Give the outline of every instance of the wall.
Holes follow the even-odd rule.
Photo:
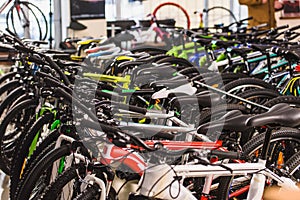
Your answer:
[[[247,6],[240,6],[237,0],[149,0],[141,2],[135,2],[129,3],[128,0],[107,0],[106,7],[106,20],[113,20],[122,17],[122,19],[132,19],[136,20],[141,19],[151,19],[145,15],[153,12],[154,9],[160,4],[164,2],[174,2],[179,4],[186,9],[191,19],[191,27],[198,27],[199,23],[199,16],[193,13],[197,10],[202,11],[204,7],[222,6],[227,8],[231,8],[237,19],[243,19],[247,17]],[[88,26],[88,30],[78,31],[74,34],[79,37],[84,36],[91,36],[98,37],[106,34],[106,25],[105,20],[81,20],[82,23]],[[62,38],[64,38],[68,35],[67,32],[67,26],[69,26],[70,17],[69,4],[68,0],[61,1],[62,22]],[[175,10],[170,9],[165,11],[165,17],[180,17],[176,20],[180,23],[184,24],[184,21],[180,22],[181,14],[177,10],[177,15]],[[280,13],[276,13],[278,25],[287,24],[294,25],[299,24],[299,20],[283,20],[279,19]],[[221,22],[227,19],[223,12],[218,12],[215,19],[210,19],[215,23]],[[120,3],[118,7],[116,6],[116,2]],[[225,23],[229,23],[228,19]]]
[[[122,19],[132,19],[136,20],[143,19],[151,19],[146,15],[152,13],[155,8],[160,4],[164,2],[173,2],[181,5],[185,9],[186,9],[190,17],[191,21],[191,27],[194,28],[199,26],[200,19],[198,14],[194,14],[194,11],[202,11],[204,7],[223,6],[227,8],[232,8],[234,13],[238,19],[245,18],[247,14],[247,8],[243,6],[239,6],[238,0],[194,0],[151,0],[140,2],[135,2],[129,3],[128,0],[106,0],[106,19],[109,20],[120,19],[120,15]],[[91,35],[90,36],[98,37],[105,34],[106,25],[105,21],[95,21],[83,20],[79,21],[86,25],[88,25],[88,30],[82,31],[76,31],[74,35],[78,37]],[[66,38],[68,36],[73,36],[73,32],[67,32],[67,27],[69,26],[70,18],[70,9],[69,1],[63,0],[65,1],[61,1],[62,22],[62,38]],[[159,16],[161,19],[162,17],[171,18],[169,17],[175,18],[178,23],[175,25],[179,26],[183,26],[186,24],[186,20],[182,20],[184,18],[182,13],[176,9],[166,9],[166,7],[160,10],[165,11],[165,16]],[[225,14],[221,12],[217,12],[215,18],[209,18],[214,23],[218,23],[225,20],[225,23],[230,23],[230,19],[225,17]],[[116,3],[119,3],[117,7]]]
[[[77,37],[79,38],[89,36],[96,38],[98,38],[101,36],[106,35],[106,21],[107,20],[103,19],[81,20],[77,21],[87,26],[87,29],[80,31],[76,31],[68,30],[67,27],[69,26],[70,22],[70,7],[69,0],[62,0],[61,3],[61,25],[62,37],[63,39],[69,37]]]
[[[282,13],[278,12],[274,15],[276,16],[277,26],[279,26],[288,24],[290,28],[291,27],[296,26],[296,25],[300,25],[300,19],[280,19],[281,14]]]

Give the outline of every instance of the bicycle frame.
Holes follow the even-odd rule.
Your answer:
[[[8,1],[4,2],[0,8],[0,13],[4,12],[2,11],[6,9],[5,8],[14,0],[6,0]]]
[[[170,196],[169,191],[174,191],[176,195],[178,191],[178,199],[187,199],[183,197],[196,200],[196,198],[191,195],[190,191],[181,189],[184,188],[181,182],[179,187],[175,184],[169,184],[174,182],[174,177],[181,177],[182,181],[184,178],[193,177],[204,177],[208,178],[211,176],[237,176],[241,175],[261,173],[266,176],[278,182],[282,188],[287,189],[300,190],[295,184],[291,184],[291,179],[283,177],[280,177],[273,172],[265,168],[265,161],[261,161],[257,163],[233,163],[223,164],[222,166],[197,164],[195,165],[191,164],[171,166],[165,164],[161,165],[152,166],[145,170],[144,174],[140,182],[140,188],[141,186],[140,194],[148,197],[152,197],[164,199],[174,199]],[[211,181],[206,181],[203,189],[210,188]],[[203,195],[200,200],[209,199]],[[260,200],[261,196],[256,198],[251,200]],[[255,186],[258,187],[264,187],[264,184]],[[203,192],[204,194],[208,194],[209,190]],[[254,186],[253,182],[250,186],[250,188]],[[165,190],[161,190],[162,187]]]

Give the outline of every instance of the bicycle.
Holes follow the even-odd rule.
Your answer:
[[[218,162],[210,163],[203,158],[210,156],[215,159],[214,155],[222,159],[226,158],[235,159],[243,157],[242,154],[235,152],[214,151],[219,148],[220,143],[207,143],[187,142],[181,143],[162,141],[160,145],[155,141],[146,141],[144,142],[135,136],[125,134],[131,139],[124,140],[120,138],[114,140],[117,146],[111,145],[106,146],[101,159],[103,165],[102,169],[117,162],[120,162],[130,167],[135,173],[143,176],[140,181],[140,191],[137,195],[131,194],[129,198],[130,200],[141,198],[146,199],[150,198],[171,199],[175,197],[169,194],[170,190],[174,191],[180,199],[186,197],[190,199],[196,199],[193,194],[182,185],[182,181],[186,178],[193,178],[206,177],[206,181],[202,193],[201,199],[206,199],[210,197],[210,184],[214,189],[217,185],[211,185],[212,175],[222,176],[226,179],[233,175],[244,175],[250,173],[265,172],[265,175],[272,178],[277,181],[280,181],[284,188],[299,190],[290,179],[283,176],[279,176],[275,173],[266,168],[264,162],[252,163],[244,163],[240,162],[234,163],[220,163]],[[122,148],[125,144],[132,149],[145,153],[158,150],[154,160],[157,161],[160,159],[165,160],[167,156],[174,157],[179,156],[178,152],[184,154],[190,152],[194,153],[191,158],[192,162],[188,162],[184,165],[174,165],[162,164],[149,166],[145,169],[146,165],[137,154]],[[58,196],[60,195],[56,191],[62,190],[58,186],[70,184],[67,188],[71,188],[68,192],[72,192],[73,180],[77,177],[75,174],[71,177],[67,176],[68,172],[66,170],[66,174],[62,175],[49,185],[46,190],[47,197],[42,197],[48,199],[53,192]],[[248,121],[257,120],[255,126],[260,126],[260,124],[268,123],[272,124],[275,120],[269,120],[269,122],[260,122],[258,121],[276,113],[279,108],[281,112],[280,111],[276,117],[283,115],[288,116],[289,112],[296,112],[299,116],[299,111],[289,108],[285,105],[279,105],[271,109],[269,113],[252,117],[248,117]],[[104,185],[99,185],[99,181],[91,180],[90,185],[98,185],[101,189],[101,197],[105,196],[105,191],[108,193],[111,183],[106,185],[106,191]],[[299,126],[298,117],[289,122],[289,126]],[[218,199],[227,197],[227,193],[220,189]],[[73,154],[78,160],[86,162],[79,154]],[[224,182],[220,182],[220,188],[225,187],[229,187]],[[99,194],[99,189],[92,187],[94,191],[94,195]],[[281,125],[286,119],[275,121]],[[192,150],[186,150],[186,145],[188,145]],[[102,179],[101,181],[112,181],[110,177],[108,180]],[[236,195],[246,191],[244,190],[234,194]],[[84,123],[86,127],[93,127]],[[42,164],[45,158],[38,163]],[[254,182],[251,186],[257,186]],[[114,136],[118,136],[117,131]],[[198,164],[196,159],[200,159]],[[91,179],[89,174],[87,179]],[[63,190],[64,194],[67,191]],[[101,141],[103,139],[97,138]],[[299,158],[297,160],[299,165]],[[117,194],[121,191],[119,189]],[[55,188],[56,190],[50,191]]]
[[[31,3],[26,1],[14,0],[6,0],[0,7],[0,14],[11,4],[11,6],[6,14],[6,22],[7,28],[13,31],[18,37],[22,37],[41,40],[45,40],[47,36],[48,32],[48,23],[46,18],[42,11],[35,5]]]
[[[167,13],[169,19],[171,13],[176,14],[177,12],[177,16],[175,18],[174,16],[177,26],[182,26],[185,28],[190,29],[191,23],[189,15],[187,11],[180,5],[176,3],[172,2],[164,2],[166,3],[162,3],[157,6],[152,13],[153,16],[157,19],[162,19],[167,16],[165,14]],[[183,16],[185,17],[182,17]],[[183,20],[184,19],[186,20]]]

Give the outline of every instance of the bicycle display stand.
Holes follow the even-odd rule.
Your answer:
[[[130,27],[136,26],[136,22],[133,20],[117,20],[115,21],[107,21],[107,35],[108,37],[112,37],[121,32],[122,31],[128,30],[132,28]]]
[[[73,12],[67,31],[72,36],[59,44],[61,49],[52,49],[52,29],[50,28],[49,47],[45,47],[47,41],[19,38],[14,30],[0,31],[0,176],[5,175],[9,180],[5,189],[9,189],[8,197],[0,200],[51,200],[55,199],[100,200],[169,200],[173,199],[204,200],[218,200],[239,199],[256,200],[267,199],[267,191],[272,187],[280,188],[276,195],[282,199],[299,198],[300,188],[300,53],[299,47],[300,26],[283,25],[268,29],[266,23],[250,28],[244,23],[252,18],[236,19],[229,23],[220,23],[206,28],[201,18],[199,29],[185,29],[176,27],[176,18],[161,19],[151,13],[151,20],[119,20],[106,22],[105,19],[85,20],[105,15],[95,7],[93,15],[87,15],[89,10],[80,10],[80,5],[103,5],[105,1],[89,1],[71,0]],[[86,37],[93,28],[98,29],[100,24],[109,28],[95,31],[111,31],[110,36]],[[169,2],[158,5],[156,11],[170,5],[182,14],[184,7],[176,3]],[[35,7],[25,1],[13,1],[12,11],[19,5],[28,8],[29,15]],[[232,15],[231,9],[215,6],[202,10],[208,14],[221,8]],[[12,61],[3,73],[1,62]],[[51,7],[49,14],[51,25],[53,13]],[[9,14],[9,20],[17,15]],[[51,6],[54,1],[45,1]]]

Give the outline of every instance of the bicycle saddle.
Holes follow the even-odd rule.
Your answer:
[[[68,28],[74,30],[83,30],[87,29],[87,26],[83,25],[84,24],[77,22],[79,21],[73,20],[72,19],[68,27]]]
[[[183,78],[179,79],[171,80],[170,79],[166,80],[161,80],[152,82],[151,84],[150,82],[150,87],[159,88],[164,87],[162,88],[167,88],[171,89],[188,83],[189,81],[187,79]]]
[[[200,134],[205,134],[209,131],[207,130],[218,130],[237,131],[244,131],[251,128],[251,127],[246,126],[246,122],[249,117],[249,115],[244,114],[239,110],[234,110],[227,113],[222,117],[219,119],[215,121],[209,122],[201,125],[197,128],[197,132]]]
[[[111,38],[113,42],[119,43],[120,42],[132,41],[135,37],[133,37],[135,36],[129,33],[120,33],[118,34],[114,37]]]
[[[246,121],[246,125],[248,126],[257,127],[266,125],[270,125],[270,126],[274,125],[278,125],[286,127],[291,127],[291,128],[300,126],[300,109],[291,107],[287,104],[285,103],[280,103],[270,108],[268,112],[256,115],[251,117]]]
[[[242,47],[244,48],[233,48],[229,51],[232,53],[234,53],[238,55],[244,56],[245,55],[253,50],[252,48]]]
[[[231,47],[235,45],[236,44],[241,43],[238,41],[228,41],[218,40],[214,40],[214,42],[217,46],[225,48]]]
[[[84,50],[84,52],[88,54],[91,53],[95,53],[99,51],[109,50],[110,49],[115,47],[116,45],[112,43],[104,45],[100,45],[89,49]]]
[[[221,98],[218,94],[207,91],[206,91],[196,94],[196,97],[192,97],[188,96],[177,97],[173,98],[170,102],[170,104],[177,103],[184,105],[187,104],[191,104],[195,103],[196,99],[199,106],[200,107],[211,107],[212,105],[216,105],[220,103],[221,102]]]
[[[108,49],[109,50],[100,51],[93,53],[88,54],[87,56],[88,58],[95,57],[103,56],[107,55],[111,55],[115,53],[117,53],[121,51],[121,48],[119,47],[115,47]]]
[[[172,65],[153,66],[154,65],[150,66],[150,64],[148,68],[144,67],[141,69],[137,71],[137,76],[142,75],[156,74],[162,76],[168,77],[172,76],[173,73],[177,71],[176,70]]]
[[[274,45],[270,45],[260,44],[251,44],[251,48],[253,48],[255,50],[263,52],[267,50],[268,49],[272,48]]]
[[[102,38],[88,39],[82,40],[77,42],[77,45],[90,45],[92,43],[98,43],[105,39],[104,37]]]
[[[136,73],[135,71],[136,75],[140,69],[141,70],[145,68],[154,67],[153,62],[156,62],[156,59],[160,59],[161,57],[165,57],[166,55],[149,56],[147,55],[142,56],[142,58],[137,57],[138,54],[129,54],[126,56],[133,58],[128,62],[123,62],[118,65],[119,70],[120,69],[124,69],[128,67],[133,68],[138,65],[143,65],[142,69],[137,68]],[[165,64],[160,64],[160,66],[163,66]]]

